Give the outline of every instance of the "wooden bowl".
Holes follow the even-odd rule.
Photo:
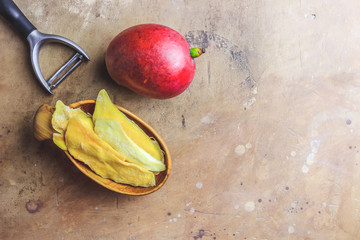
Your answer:
[[[147,135],[156,139],[164,153],[164,164],[166,165],[166,169],[155,176],[156,185],[152,187],[137,187],[129,185],[117,183],[109,179],[102,178],[94,172],[84,163],[73,158],[68,151],[64,151],[67,156],[78,169],[87,176],[99,184],[111,190],[122,194],[133,195],[145,195],[154,192],[164,185],[170,173],[171,169],[171,159],[168,147],[162,138],[150,125],[133,113],[128,110],[116,105],[115,105],[120,111],[124,113],[127,117],[135,122]],[[69,107],[74,108],[81,108],[84,112],[88,113],[93,114],[95,106],[95,100],[85,100],[83,101],[77,102],[69,105]],[[37,121],[36,122],[37,117],[35,115],[35,126]],[[35,128],[35,137],[36,135],[36,126]],[[54,109],[48,110],[53,112]],[[43,138],[38,140],[44,140]],[[40,106],[38,113],[41,108]]]

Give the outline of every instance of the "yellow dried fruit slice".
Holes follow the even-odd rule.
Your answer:
[[[125,162],[121,155],[115,151],[112,147],[97,136],[93,129],[93,123],[90,118],[81,115],[70,118],[68,122],[65,138],[66,145],[69,152],[74,158],[83,162],[91,168],[96,173],[104,178],[111,179],[116,182],[120,183],[129,184],[135,186],[149,187],[155,185],[155,178],[153,173],[135,164]]]
[[[94,129],[97,135],[111,146],[128,161],[139,165],[151,171],[158,172],[165,170],[164,157],[159,145],[156,141],[152,139],[135,123],[126,117],[126,115],[119,111],[111,101],[105,90],[101,90],[98,95],[93,115]]]
[[[59,133],[53,133],[53,134],[52,138],[54,143],[61,149],[65,151],[67,150],[67,147],[66,147],[64,135]]]
[[[57,146],[63,150],[67,150],[64,137],[64,134],[67,128],[69,120],[73,117],[79,116],[91,119],[91,116],[82,111],[80,108],[74,109],[71,108],[67,106],[60,100],[59,99],[56,103],[55,110],[52,116],[51,122],[53,129],[57,131],[58,132],[53,134],[53,141]]]

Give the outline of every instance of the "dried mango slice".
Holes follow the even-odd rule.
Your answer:
[[[90,118],[89,118],[81,114],[69,119],[65,136],[65,140],[68,151],[73,157],[85,163],[97,174],[104,178],[111,179],[116,182],[120,183],[129,184],[135,186],[149,187],[155,185],[155,178],[153,173],[137,165],[131,163],[125,162],[121,155],[115,151],[112,147],[97,136],[93,129],[93,123]]]
[[[65,151],[67,150],[67,147],[66,147],[64,135],[59,133],[53,133],[52,138],[54,143],[61,149]]]
[[[91,119],[91,116],[82,111],[80,108],[74,109],[71,108],[67,106],[60,100],[58,100],[55,107],[55,111],[52,116],[51,122],[53,129],[57,131],[58,132],[53,134],[53,141],[57,146],[63,150],[67,150],[66,143],[65,145],[64,132],[66,131],[69,120],[70,119],[77,116],[84,117]]]
[[[156,141],[150,138],[139,126],[129,119],[120,111],[116,107],[111,101],[105,90],[101,90],[98,95],[93,115],[94,129],[98,136],[112,147],[128,161],[139,165],[150,171],[159,172],[165,170],[164,157],[159,145]]]

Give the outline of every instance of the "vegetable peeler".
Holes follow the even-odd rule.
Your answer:
[[[35,28],[34,26],[25,16],[12,0],[0,0],[0,14],[14,26],[27,40],[30,46],[30,54],[32,66],[36,76],[40,82],[46,89],[49,93],[53,94],[53,90],[77,67],[84,61],[90,60],[89,56],[85,52],[84,50],[72,41],[61,36],[42,33]],[[45,80],[40,68],[39,61],[39,52],[43,44],[53,42],[65,45],[75,50],[76,52],[61,68],[56,71],[54,75],[49,78],[49,80]]]

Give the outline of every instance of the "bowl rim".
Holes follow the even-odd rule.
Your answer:
[[[155,192],[163,186],[167,180],[170,174],[172,166],[172,163],[169,149],[165,142],[158,132],[142,119],[138,116],[130,111],[118,105],[114,104],[119,110],[132,119],[133,119],[140,123],[147,128],[158,142],[161,148],[164,152],[164,162],[166,166],[166,173],[163,180],[155,186],[151,187],[137,187],[125,184],[117,183],[109,179],[102,178],[94,172],[88,167],[85,164],[71,156],[71,154],[66,150],[64,151],[67,156],[74,164],[79,170],[91,179],[101,185],[115,192],[123,194],[136,196],[145,195]],[[86,104],[95,104],[96,100],[83,100],[70,104],[69,107],[74,108],[78,108]],[[139,192],[133,192],[129,190],[134,189],[135,188],[144,190]],[[121,189],[114,187],[119,185],[125,187]]]

